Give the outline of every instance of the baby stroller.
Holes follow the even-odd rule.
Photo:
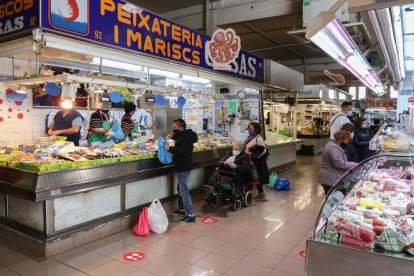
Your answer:
[[[208,195],[205,199],[205,201],[215,208],[220,204],[220,201],[225,202],[231,202],[233,205],[233,210],[236,211],[241,210],[242,204],[246,207],[251,206],[253,199],[253,195],[251,191],[253,186],[259,184],[259,181],[256,173],[252,167],[252,171],[257,177],[254,177],[248,182],[244,184],[239,183],[237,174],[235,170],[225,165],[220,164],[216,169],[214,174],[207,185],[204,185],[205,190]]]

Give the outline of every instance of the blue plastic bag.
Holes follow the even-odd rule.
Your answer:
[[[164,144],[165,146],[167,143],[166,139],[163,137],[159,137],[158,140],[158,158],[161,163],[167,165],[172,163],[172,156],[170,152],[164,148]]]
[[[278,191],[290,191],[291,189],[290,184],[290,180],[286,179],[278,178],[275,185],[275,190]]]
[[[116,143],[120,142],[120,141],[124,140],[125,136],[122,131],[121,126],[119,122],[114,122],[112,125],[111,132],[115,133],[109,138]]]

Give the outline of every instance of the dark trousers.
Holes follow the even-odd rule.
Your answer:
[[[329,192],[332,187],[333,186],[329,186],[327,185],[321,184],[324,190],[326,198]]]

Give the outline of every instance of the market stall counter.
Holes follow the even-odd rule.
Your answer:
[[[274,132],[266,131],[266,143],[269,149],[268,166],[269,170],[278,170],[287,168],[292,166],[296,164],[296,148],[297,144],[303,143],[303,140],[285,136]]]
[[[43,172],[38,172],[8,167],[0,167],[0,231],[5,238],[29,249],[37,255],[46,256],[58,253],[116,232],[129,229],[136,220],[136,214],[138,207],[151,201],[156,198],[164,199],[171,197],[175,194],[175,185],[176,181],[172,165],[162,165],[157,157],[133,161],[119,162],[103,165]],[[204,184],[204,180],[208,175],[209,167],[215,167],[219,159],[224,156],[228,149],[223,148],[194,152],[193,163],[194,168],[190,176],[189,188],[194,189]]]
[[[414,239],[413,200],[413,156],[399,153],[388,153],[376,156],[364,161],[341,178],[330,192],[319,214],[314,231],[313,237],[307,241],[306,258],[306,271],[310,275],[413,275],[414,267],[414,256],[413,243]]]

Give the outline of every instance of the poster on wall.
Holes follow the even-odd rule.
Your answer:
[[[74,0],[70,1],[52,0],[42,0],[42,27],[49,30],[115,47],[188,65],[196,68],[214,71],[214,60],[224,66],[228,65],[228,71],[219,71],[224,74],[262,84],[264,80],[264,59],[240,50],[240,39],[230,30],[224,30],[215,34],[212,38],[204,34],[188,28],[139,7],[120,0]]]

